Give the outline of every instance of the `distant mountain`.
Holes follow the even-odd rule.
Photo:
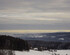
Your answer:
[[[57,41],[62,42],[70,42],[70,32],[60,32],[56,33],[34,33],[30,34],[32,33],[28,34],[13,34],[13,36],[26,40],[35,40],[48,41],[54,41],[59,42]]]
[[[70,49],[70,32],[60,32],[56,33],[28,33],[24,34],[18,33],[20,34],[16,33],[17,34],[12,33],[8,33],[5,35],[9,35],[17,38],[23,39],[27,41],[29,45],[29,47],[35,48],[44,47],[42,48],[55,49]],[[4,34],[3,33],[3,35],[4,35]]]

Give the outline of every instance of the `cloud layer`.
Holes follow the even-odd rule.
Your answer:
[[[70,0],[0,0],[0,30],[7,29],[39,29],[37,30],[41,29],[54,30],[69,30],[70,28],[69,23],[70,25],[70,5],[69,7],[70,3]]]

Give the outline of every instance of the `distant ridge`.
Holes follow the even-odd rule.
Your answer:
[[[49,41],[62,42],[70,42],[70,32],[59,32],[55,33],[34,33],[30,34],[32,33],[28,34],[15,34],[13,35],[21,39],[30,40],[38,40],[45,41]]]

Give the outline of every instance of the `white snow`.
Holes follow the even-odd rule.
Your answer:
[[[64,40],[64,38],[59,38],[59,40]]]
[[[57,50],[57,52],[53,52],[45,51],[37,51],[31,50],[28,52],[24,51],[20,52],[21,51],[15,51],[15,55],[67,55],[65,54],[70,55],[70,50]]]

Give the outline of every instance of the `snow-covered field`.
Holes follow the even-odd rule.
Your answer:
[[[20,52],[21,51],[15,51],[15,55],[70,55],[70,50],[57,50],[57,52],[53,52],[45,51],[37,51],[31,50],[28,52],[24,51]]]

